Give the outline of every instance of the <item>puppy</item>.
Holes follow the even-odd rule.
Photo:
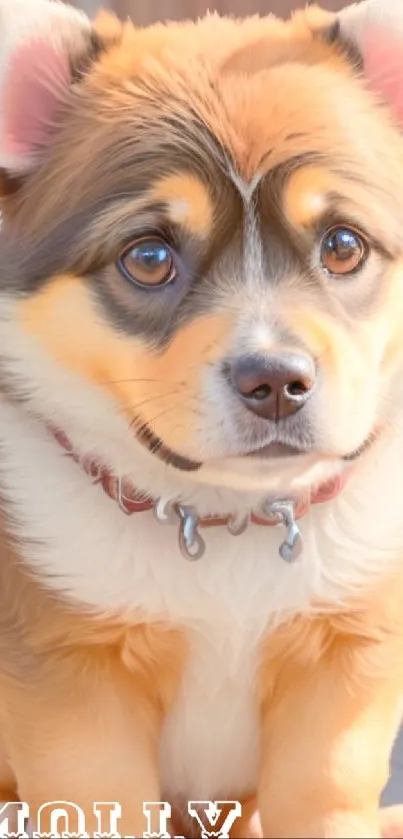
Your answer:
[[[264,837],[379,837],[378,798],[388,776],[389,753],[403,711],[403,135],[403,16],[400,0],[370,0],[334,16],[312,7],[283,22],[270,17],[239,21],[211,15],[200,21],[138,29],[104,14],[92,24],[79,11],[50,0],[0,0],[0,142],[2,225],[0,241],[0,483],[4,526],[0,594],[0,665],[1,799],[21,798],[35,814],[44,802],[67,801],[82,807],[89,836],[98,830],[93,802],[121,803],[120,835],[142,836],[146,828],[142,802],[167,801],[187,836],[197,835],[196,819],[186,819],[188,801],[240,801],[244,814],[233,822],[231,836],[252,836],[251,815],[256,797]],[[45,814],[37,829],[51,832]]]

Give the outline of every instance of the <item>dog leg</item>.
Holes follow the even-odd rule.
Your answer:
[[[392,635],[392,642],[350,637],[324,629],[327,641],[319,658],[309,663],[309,652],[300,650],[278,661],[266,683],[266,692],[263,704],[263,747],[261,775],[259,789],[259,805],[264,837],[282,838],[311,837],[315,839],[373,839],[380,836],[379,797],[388,777],[391,747],[400,721],[403,691],[402,646]]]
[[[142,836],[146,826],[142,802],[160,800],[160,792],[157,763],[158,738],[163,715],[156,687],[130,672],[115,653],[92,650],[77,660],[66,657],[63,668],[60,658],[53,683],[49,676],[33,685],[6,684],[5,717],[3,721],[5,739],[13,771],[17,779],[19,798],[29,804],[33,823],[40,807],[47,802],[62,801],[79,805],[85,814],[87,834],[91,835],[99,829],[93,806],[95,802],[118,802],[123,812],[118,829],[122,836]],[[49,812],[40,819],[40,834],[51,832],[51,816]]]

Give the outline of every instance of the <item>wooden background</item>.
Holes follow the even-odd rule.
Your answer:
[[[75,0],[75,5],[79,6],[92,15],[100,5],[114,10],[122,17],[130,16],[136,23],[145,24],[158,20],[188,18],[198,17],[210,9],[216,9],[221,13],[241,16],[258,12],[262,14],[273,12],[280,16],[285,16],[296,7],[305,5],[307,0],[101,0]],[[337,10],[348,4],[349,0],[321,0],[320,5],[330,10]]]

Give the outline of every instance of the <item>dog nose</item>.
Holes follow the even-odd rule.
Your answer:
[[[297,412],[306,402],[313,392],[315,381],[315,365],[313,360],[309,355],[287,352],[270,355],[251,355],[239,357],[231,364],[230,377],[233,385],[241,397],[245,406],[258,417],[276,422]]]

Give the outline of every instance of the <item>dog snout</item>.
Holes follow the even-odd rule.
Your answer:
[[[316,379],[315,362],[308,354],[282,351],[274,354],[253,354],[241,356],[226,364],[226,368],[232,387],[236,391],[245,407],[259,418],[277,422],[299,411],[306,403],[314,391]]]

